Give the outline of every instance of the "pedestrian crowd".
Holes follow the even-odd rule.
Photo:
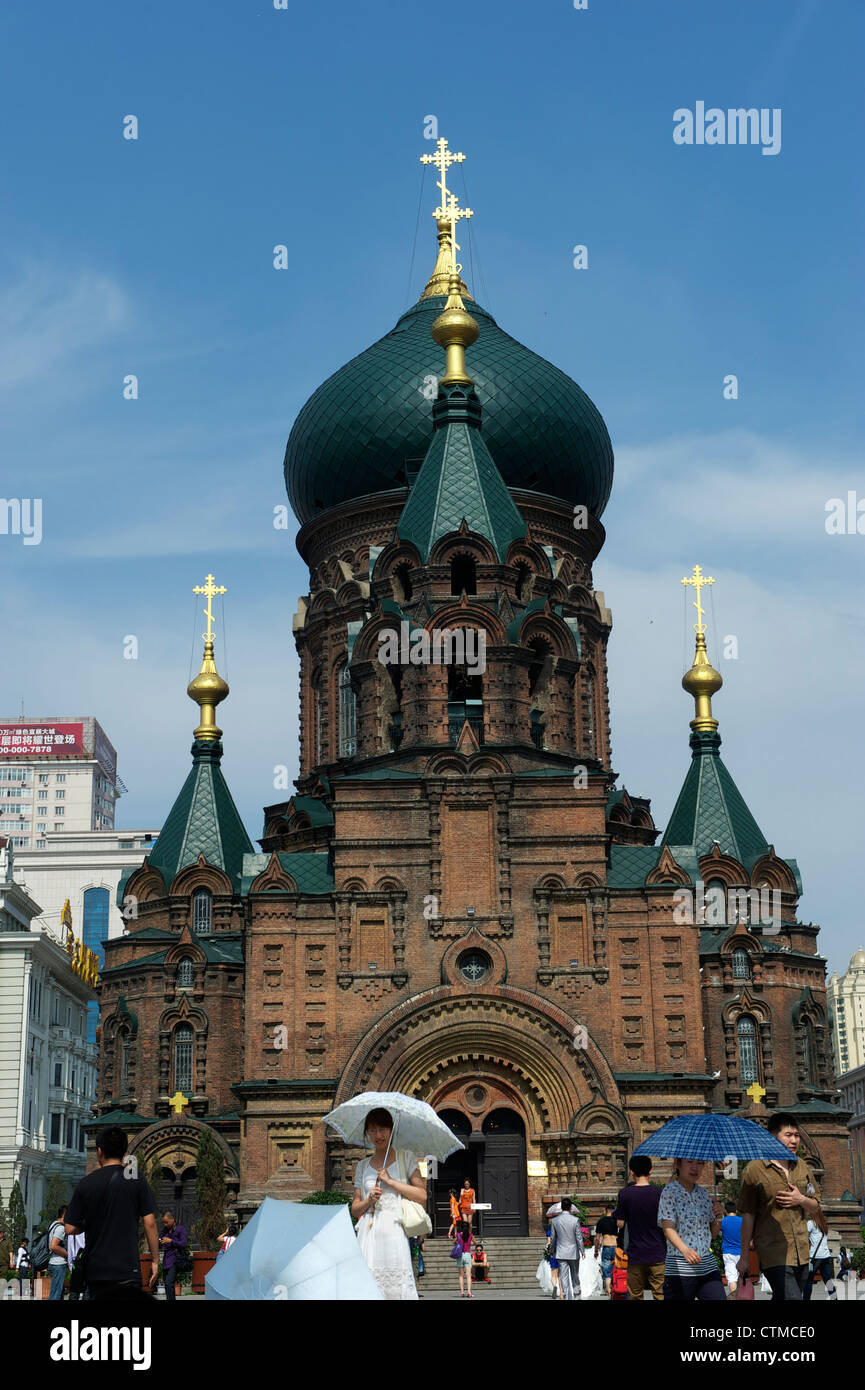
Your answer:
[[[162,1215],[162,1233],[158,1234],[155,1201],[147,1181],[123,1165],[128,1146],[128,1135],[118,1126],[105,1127],[96,1137],[97,1168],[78,1182],[68,1204],[61,1205],[47,1232],[30,1240],[23,1238],[13,1258],[4,1234],[0,1232],[0,1249],[9,1251],[5,1264],[17,1276],[19,1297],[33,1297],[38,1276],[47,1270],[50,1280],[49,1300],[132,1300],[154,1295],[160,1276],[160,1256],[165,1298],[174,1300],[178,1275],[191,1269],[187,1232],[170,1211]],[[150,1277],[144,1282],[138,1241],[141,1221],[151,1260]]]
[[[651,1158],[637,1153],[630,1161],[631,1181],[596,1224],[592,1248],[588,1248],[569,1197],[548,1212],[552,1218],[546,1254],[550,1266],[548,1275],[540,1265],[537,1275],[544,1290],[565,1301],[584,1297],[595,1281],[582,1275],[586,1259],[598,1261],[605,1296],[642,1300],[647,1292],[658,1301],[720,1301],[753,1298],[755,1277],[776,1302],[810,1300],[815,1279],[820,1276],[829,1300],[837,1298],[834,1261],[828,1243],[828,1224],[821,1209],[818,1182],[806,1161],[799,1156],[800,1132],[794,1115],[779,1113],[770,1118],[767,1129],[789,1151],[790,1159],[751,1159],[743,1169],[737,1200],[723,1204],[701,1184],[707,1162],[686,1157],[673,1159],[674,1175],[663,1187],[651,1182]],[[842,1246],[839,1278],[847,1278],[853,1267]],[[722,1271],[712,1245],[720,1235]]]

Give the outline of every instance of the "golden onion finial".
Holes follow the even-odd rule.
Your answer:
[[[714,584],[714,578],[703,575],[700,565],[695,565],[691,576],[682,577],[682,584],[695,587],[696,597],[692,605],[697,609],[697,622],[694,626],[696,637],[695,654],[692,666],[682,678],[682,687],[695,699],[695,717],[690,723],[690,727],[698,732],[714,732],[718,727],[718,722],[712,715],[711,698],[723,685],[723,678],[712,666],[707,655],[705,613],[701,601],[701,588]]]
[[[199,706],[201,713],[200,723],[194,732],[194,739],[211,743],[221,738],[222,730],[216,725],[215,708],[229,695],[229,686],[218,673],[213,656],[214,648],[212,602],[213,596],[227,593],[225,586],[216,587],[212,573],[207,575],[204,586],[194,586],[193,593],[207,596],[207,605],[204,610],[207,621],[207,632],[203,634],[204,652],[201,668],[198,674],[188,685],[187,694]]]

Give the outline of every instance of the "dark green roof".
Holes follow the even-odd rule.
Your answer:
[[[334,891],[335,884],[330,853],[298,853],[280,852],[277,857],[284,870],[295,882],[299,893],[315,895],[325,895]],[[243,867],[242,892],[246,895],[255,879],[267,868],[271,858],[270,854],[250,854],[244,857]]]
[[[312,826],[333,825],[334,818],[332,813],[324,802],[320,798],[296,795],[291,800],[291,804],[295,811],[308,816]]]
[[[233,935],[229,936],[210,937],[192,932],[191,936],[196,946],[202,949],[207,964],[224,964],[243,965],[243,950],[241,938]],[[164,964],[168,948],[165,950],[131,960],[122,965],[111,967],[100,972],[104,975],[139,969],[142,966],[152,966]],[[176,933],[164,933],[176,943],[178,938]]]
[[[768,843],[719,755],[720,739],[717,733],[694,732],[691,736],[692,760],[661,844],[670,846],[678,859],[677,846],[691,847],[698,857],[710,853],[716,841],[722,852],[737,860],[747,868],[769,851]]]
[[[829,1101],[816,1099],[794,1104],[786,1104],[782,1107],[784,1111],[799,1115],[811,1115],[825,1114],[836,1115],[851,1113],[839,1106]]]
[[[468,529],[492,540],[499,560],[503,560],[511,541],[526,535],[526,527],[496,467],[479,428],[480,413],[474,393],[463,388],[441,388],[434,415],[435,427],[420,471],[412,486],[397,527],[400,540],[414,543],[425,563],[435,543],[444,536],[457,532],[464,521]]]
[[[431,339],[430,327],[445,305],[445,296],[435,296],[419,301],[402,316],[391,331],[336,372],[317,389],[298,414],[288,441],[284,466],[286,487],[294,513],[303,522],[346,500],[407,485],[407,464],[416,468],[426,453],[432,431],[431,405],[423,390],[425,380],[441,376],[446,355]],[[609,497],[613,475],[613,450],[603,419],[591,400],[569,376],[501,330],[489,312],[468,297],[465,304],[481,329],[477,342],[467,351],[468,366],[483,408],[485,440],[508,487],[529,489],[584,505],[600,517]]]
[[[630,888],[643,886],[648,875],[656,866],[660,857],[660,847],[622,844],[611,844],[607,872],[607,885],[612,888]],[[677,862],[694,883],[698,879],[699,871],[693,852],[678,847],[674,852]]]
[[[361,780],[393,780],[398,779],[419,780],[422,774],[418,772],[412,772],[392,767],[384,767],[376,769],[369,769],[364,771],[347,774],[338,778],[338,782]]]
[[[239,891],[243,857],[254,849],[242,822],[220,768],[222,743],[195,741],[192,745],[193,766],[164,824],[148,863],[159,871],[168,887],[181,869],[194,863],[201,853],[207,862],[224,870],[231,880],[234,891]]]
[[[698,1073],[624,1072],[613,1072],[615,1081],[657,1083],[679,1083],[686,1081],[702,1084],[713,1081],[714,1077],[705,1073]]]
[[[120,1125],[123,1129],[145,1127],[155,1122],[155,1119],[125,1111],[119,1108],[110,1110],[97,1117],[92,1117],[86,1120],[82,1120],[82,1128],[92,1128],[99,1129],[113,1125]]]

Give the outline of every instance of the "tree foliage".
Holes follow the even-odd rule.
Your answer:
[[[21,1241],[27,1233],[26,1209],[19,1184],[16,1179],[11,1190],[8,1212],[8,1229],[6,1233],[10,1235],[16,1250],[20,1245]]]
[[[215,1248],[218,1237],[225,1228],[228,1192],[225,1180],[225,1167],[222,1151],[213,1133],[208,1127],[202,1131],[196,1155],[196,1190],[198,1210],[198,1220],[194,1229],[194,1234],[202,1249],[209,1250]]]
[[[53,1174],[49,1181],[45,1192],[44,1205],[39,1214],[39,1229],[45,1229],[56,1219],[58,1208],[67,1201],[70,1184],[69,1180],[60,1174]]]

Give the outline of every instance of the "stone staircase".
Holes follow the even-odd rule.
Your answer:
[[[518,1290],[541,1296],[540,1287],[535,1276],[545,1243],[544,1237],[494,1237],[482,1241],[490,1264],[490,1285],[483,1285],[482,1289],[501,1289]],[[458,1294],[458,1266],[456,1261],[450,1258],[451,1242],[441,1236],[426,1238],[424,1254],[425,1275],[418,1283],[419,1292],[436,1291],[452,1291]]]

